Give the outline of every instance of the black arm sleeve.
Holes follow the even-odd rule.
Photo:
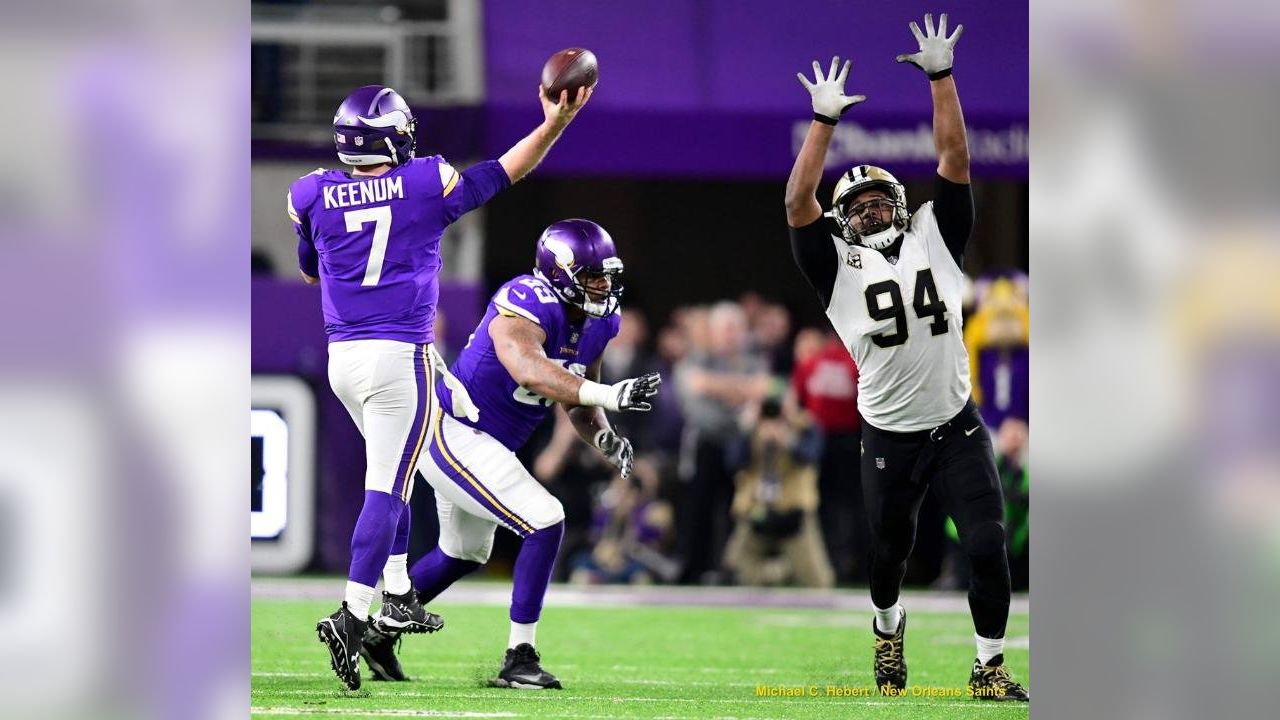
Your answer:
[[[789,228],[793,256],[802,273],[811,286],[816,290],[825,309],[830,303],[838,268],[839,258],[829,231],[828,220],[821,216],[811,224],[798,228]]]
[[[973,227],[975,213],[971,185],[954,183],[940,176],[935,176],[934,213],[944,242],[958,265],[963,266],[962,258]]]

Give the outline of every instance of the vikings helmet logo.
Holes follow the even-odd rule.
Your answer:
[[[544,246],[551,251],[555,258],[558,266],[567,271],[571,271],[575,261],[573,250],[564,242],[558,238],[553,237],[549,237],[544,240]]]

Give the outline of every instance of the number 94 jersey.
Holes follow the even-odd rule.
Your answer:
[[[566,315],[566,307],[546,283],[532,275],[521,275],[502,285],[490,301],[485,315],[452,367],[451,372],[462,382],[479,410],[479,421],[474,423],[453,413],[451,393],[442,380],[437,382],[436,391],[442,407],[459,421],[485,432],[513,451],[523,446],[536,427],[546,418],[552,402],[516,384],[498,358],[489,331],[490,323],[498,316],[517,317],[538,324],[547,335],[542,345],[547,357],[580,376],[599,359],[608,343],[619,332],[620,316],[617,311],[604,318],[588,317],[580,323],[571,323]]]
[[[850,351],[859,370],[858,407],[865,421],[876,428],[896,432],[910,432],[933,428],[953,418],[963,408],[971,393],[968,357],[963,343],[961,306],[964,276],[945,244],[934,215],[932,203],[925,203],[916,211],[904,236],[897,263],[892,265],[882,253],[832,237],[840,262],[827,312],[833,326]]]

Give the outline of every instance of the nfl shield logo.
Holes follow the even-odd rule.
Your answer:
[[[885,467],[885,459],[882,457],[877,457],[875,461],[876,468],[883,470]]]

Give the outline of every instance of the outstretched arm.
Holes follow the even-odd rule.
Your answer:
[[[947,36],[948,14],[942,13],[936,32],[931,14],[925,14],[925,33],[914,21],[908,25],[920,48],[916,53],[899,55],[896,61],[910,63],[924,71],[929,76],[934,113],[933,121],[935,147],[939,160],[938,175],[952,183],[969,184],[969,158],[964,121],[952,72],[955,45],[963,31],[963,25],[957,25],[951,36]]]
[[[834,132],[834,125],[826,124],[815,119],[809,127],[801,149],[796,159],[787,182],[785,201],[788,226],[795,228],[803,227],[812,223],[822,215],[821,205],[815,195],[821,176],[825,158]]]
[[[542,346],[547,334],[538,324],[524,318],[499,315],[489,323],[489,333],[499,360],[514,380],[521,386],[547,400],[568,405],[598,406],[611,411],[631,410],[644,412],[652,409],[646,399],[656,394],[661,378],[656,372],[610,385],[606,385],[579,377],[548,357]]]
[[[840,117],[849,107],[865,100],[862,95],[848,96],[844,95],[844,86],[850,66],[847,59],[837,74],[840,58],[834,56],[829,70],[825,77],[818,62],[812,63],[816,81],[811,82],[801,73],[796,76],[811,95],[814,117],[788,179],[785,200],[788,224],[794,228],[804,227],[814,222],[823,212],[815,194],[821,177],[825,159],[835,127]]]
[[[958,265],[963,265],[963,254],[974,225],[974,207],[970,181],[970,163],[964,120],[952,71],[954,47],[963,30],[963,25],[958,25],[951,36],[947,37],[947,15],[942,13],[936,33],[931,15],[925,14],[926,32],[922,33],[916,23],[910,23],[910,28],[919,46],[919,52],[898,56],[898,62],[908,62],[923,70],[929,77],[933,108],[933,130],[938,163],[934,202],[934,215],[946,246]]]
[[[544,398],[556,402],[574,405],[578,404],[579,390],[585,380],[548,358],[542,346],[546,338],[546,333],[538,324],[520,317],[497,316],[490,322],[489,333],[499,360],[510,375],[520,386]]]
[[[947,76],[930,82],[934,113],[933,128],[935,146],[938,156],[938,175],[953,183],[966,184],[970,182],[970,163],[965,124],[953,76]]]
[[[848,96],[844,94],[844,85],[851,62],[846,61],[838,73],[839,57],[834,57],[826,77],[817,62],[813,63],[815,81],[811,82],[801,74],[796,75],[811,96],[814,117],[788,179],[785,202],[793,255],[803,275],[818,294],[825,308],[830,302],[839,262],[828,232],[820,220],[822,212],[816,193],[835,126],[843,112],[866,98],[861,95]]]
[[[591,97],[592,89],[585,87],[579,88],[575,97],[570,100],[567,90],[562,91],[558,102],[552,102],[546,98],[542,87],[538,87],[538,95],[544,114],[544,121],[531,133],[519,141],[500,157],[499,161],[512,183],[517,182],[530,172],[540,163],[571,121]]]

